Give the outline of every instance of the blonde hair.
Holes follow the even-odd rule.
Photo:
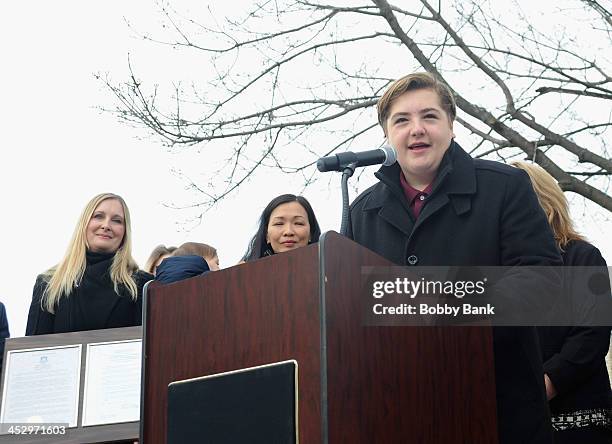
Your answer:
[[[512,163],[512,165],[525,171],[529,176],[539,202],[545,213],[559,249],[563,251],[566,245],[572,240],[586,240],[574,228],[573,223],[569,214],[569,206],[566,198],[562,190],[554,178],[542,168],[535,164],[518,161]]]
[[[145,265],[144,270],[151,274],[154,274],[156,262],[163,256],[169,256],[178,248],[174,246],[165,247],[167,246],[160,244],[153,250],[147,261]]]
[[[201,243],[193,242],[184,243],[172,253],[172,257],[178,256],[195,255],[200,256],[206,259],[211,259],[217,256],[217,250],[213,247],[209,245]]]
[[[40,305],[47,311],[52,314],[61,296],[68,297],[74,288],[79,285],[86,268],[86,252],[88,248],[86,233],[87,226],[95,210],[102,201],[112,199],[119,201],[123,207],[124,215],[125,231],[123,239],[119,248],[116,252],[110,270],[110,277],[113,282],[115,292],[119,294],[119,285],[125,286],[134,301],[137,297],[137,286],[132,274],[139,269],[132,256],[131,235],[131,226],[129,210],[124,200],[120,196],[110,193],[103,193],[92,198],[82,212],[64,256],[58,264],[45,272],[44,277],[47,284]]]
[[[432,90],[438,95],[442,109],[446,112],[450,122],[454,122],[456,115],[456,104],[453,93],[447,85],[430,73],[426,72],[417,72],[403,77],[394,81],[381,97],[377,103],[378,122],[387,136],[386,123],[393,103],[401,96],[409,91],[428,89]]]

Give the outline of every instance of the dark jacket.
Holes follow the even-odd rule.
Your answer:
[[[5,345],[5,339],[10,338],[9,326],[5,308],[4,304],[0,302],[0,369],[1,371],[3,361]]]
[[[194,255],[188,255],[186,256],[168,257],[163,260],[157,268],[155,279],[160,282],[166,284],[201,275],[210,271],[208,264],[205,259],[200,256]]]
[[[610,341],[610,327],[566,326],[568,327],[539,327],[538,331],[544,362],[544,370],[551,380],[557,392],[557,396],[551,400],[550,405],[552,414],[569,413],[587,409],[612,407],[612,395],[605,360]],[[575,240],[568,243],[562,255],[565,266],[583,266],[602,267],[602,271],[607,274],[606,263],[599,250],[592,245],[584,241]],[[566,291],[571,291],[573,274],[567,273]],[[580,293],[573,296],[580,297]]]
[[[357,242],[399,265],[444,266],[491,266],[560,265],[561,261],[549,225],[525,172],[497,162],[472,159],[454,140],[442,159],[433,188],[417,220],[410,211],[399,181],[400,168],[397,163],[380,169],[375,175],[380,181],[357,197],[351,206],[349,236]],[[550,443],[552,438],[544,387],[542,363],[535,328],[531,327],[505,327],[493,329],[499,434],[501,443]]]
[[[41,307],[41,301],[47,282],[43,275],[39,275],[34,286],[33,295],[27,322],[26,335],[34,335],[135,326],[142,324],[142,289],[145,283],[154,277],[142,271],[137,271],[134,276],[138,290],[137,299],[133,300],[128,290],[120,286],[117,294],[110,276],[110,268],[115,254],[107,254],[87,252],[87,265],[80,284],[74,288],[68,296],[62,295],[55,308],[54,314],[48,312]]]

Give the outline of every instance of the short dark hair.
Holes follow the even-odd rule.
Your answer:
[[[283,194],[271,200],[269,204],[264,209],[260,217],[258,230],[250,242],[247,250],[242,259],[244,261],[252,261],[275,253],[267,242],[267,229],[271,214],[277,207],[283,204],[293,202],[297,202],[303,207],[307,214],[310,227],[310,243],[318,242],[321,233],[320,228],[311,205],[306,198],[302,196],[298,196],[291,194]]]

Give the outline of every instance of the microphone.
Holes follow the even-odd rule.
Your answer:
[[[390,145],[385,145],[379,149],[366,151],[356,153],[352,152],[345,152],[326,157],[320,158],[317,162],[317,167],[320,172],[337,171],[343,172],[346,167],[352,164],[356,167],[360,167],[379,164],[386,166],[393,164],[397,159],[396,151]]]

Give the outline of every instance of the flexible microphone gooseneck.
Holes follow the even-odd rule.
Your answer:
[[[342,219],[340,233],[346,237],[349,217],[349,210],[348,179],[353,175],[355,168],[379,164],[386,166],[392,165],[397,159],[396,151],[390,145],[386,145],[378,149],[360,152],[347,152],[341,153],[331,156],[320,158],[317,162],[317,167],[320,172],[339,171],[343,173],[341,182],[342,196]]]

